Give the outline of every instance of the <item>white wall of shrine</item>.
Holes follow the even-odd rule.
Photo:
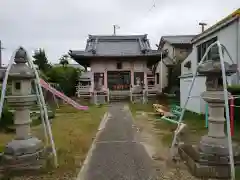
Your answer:
[[[94,73],[104,73],[104,87],[107,88],[107,71],[130,71],[131,73],[131,83],[133,86],[134,80],[134,72],[144,72],[144,84],[147,84],[147,73],[148,71],[147,66],[147,62],[143,60],[138,60],[140,61],[134,60],[136,61],[131,60],[127,61],[128,60],[122,61],[122,67],[121,69],[117,69],[117,62],[119,62],[119,61],[112,59],[114,60],[97,60],[91,61],[90,68],[91,66],[91,71]]]

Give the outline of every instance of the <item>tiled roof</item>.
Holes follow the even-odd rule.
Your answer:
[[[168,43],[173,45],[176,44],[191,44],[191,41],[195,35],[173,35],[171,36],[162,36],[161,40],[160,41],[160,46],[161,44],[161,43],[165,42],[169,42]]]
[[[85,50],[78,51],[70,50],[70,55],[73,56],[75,55],[80,56],[132,56],[145,55],[153,53],[157,53],[155,51],[151,50],[150,44],[148,38],[147,40],[147,35],[140,35],[118,36],[105,36],[89,35],[89,36]]]

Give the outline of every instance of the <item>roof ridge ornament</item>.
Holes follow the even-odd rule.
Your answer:
[[[140,45],[140,48],[141,52],[145,54],[147,50],[146,45],[145,47],[145,43],[143,43],[141,38],[138,38],[138,41]]]
[[[113,36],[116,36],[116,29],[120,29],[120,26],[115,24],[114,26],[113,24],[114,33],[113,31]]]
[[[147,41],[148,39],[147,38],[147,34],[144,34],[143,39],[143,41]]]
[[[92,48],[91,50],[93,54],[96,54],[97,45],[98,41],[98,39],[97,37],[93,43]]]
[[[89,40],[92,40],[92,35],[89,34],[88,37],[89,35]]]

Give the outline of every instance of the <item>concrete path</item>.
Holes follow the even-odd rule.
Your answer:
[[[84,168],[86,169],[83,171],[84,175],[79,176],[78,180],[156,180],[155,173],[154,169],[152,165],[152,159],[150,158],[142,144],[140,144],[139,138],[137,135],[137,129],[133,126],[133,122],[131,114],[127,106],[123,106],[125,105],[120,103],[114,103],[109,108],[109,117],[104,128],[97,137],[92,151],[88,161]]]

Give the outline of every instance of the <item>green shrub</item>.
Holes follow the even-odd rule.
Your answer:
[[[233,86],[228,86],[228,91],[233,95],[240,95],[240,85],[231,85]]]
[[[9,131],[7,132],[12,131],[13,131],[12,128],[12,127],[14,123],[14,117],[12,112],[10,112],[8,106],[5,104],[3,108],[2,115],[2,116],[0,120],[0,129],[2,130]]]
[[[9,111],[9,108],[5,102],[3,108],[2,112],[2,116],[0,120],[0,130],[8,131],[12,131],[11,128],[13,126],[14,122],[14,118],[13,113]],[[10,94],[11,88],[12,87],[8,85],[6,89],[6,95]],[[0,87],[0,93],[2,90],[1,85]]]
[[[46,74],[49,78],[49,82],[55,83],[59,84],[61,90],[68,96],[74,96],[76,91],[76,87],[81,71],[81,70],[71,67],[65,66],[67,67],[59,66],[58,67],[54,67],[49,70]]]

